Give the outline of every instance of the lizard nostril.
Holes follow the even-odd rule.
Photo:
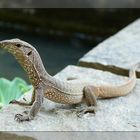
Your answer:
[[[32,51],[31,51],[27,54],[28,56],[32,54]]]

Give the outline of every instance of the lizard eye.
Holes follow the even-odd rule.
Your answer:
[[[20,44],[16,44],[17,47],[21,47],[21,45]]]
[[[27,54],[28,56],[32,54],[32,51],[31,51]]]

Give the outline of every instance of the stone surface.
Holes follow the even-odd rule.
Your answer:
[[[17,123],[19,122],[14,121],[14,116],[16,113],[20,113],[25,110],[29,110],[29,107],[23,107],[16,105],[8,105],[4,107],[0,112],[0,116],[1,124],[0,131],[139,131],[140,129],[140,92],[139,94],[140,88],[140,81],[138,78],[137,84],[134,90],[127,96],[110,99],[102,100],[98,100],[99,109],[95,115],[91,114],[85,114],[82,118],[78,118],[76,114],[77,109],[85,106],[85,104],[80,105],[76,107],[75,106],[63,105],[54,103],[50,101],[46,100],[45,101],[40,111],[33,121],[29,122]],[[111,83],[114,85],[123,84],[128,78],[126,77],[118,76],[108,72],[105,72],[88,68],[84,68],[73,66],[68,66],[54,77],[59,78],[65,80],[69,77],[76,77],[82,80],[88,81],[93,84],[107,84]],[[25,95],[26,100],[30,100],[31,91]],[[79,80],[74,80],[70,82],[76,82]]]
[[[86,54],[79,60],[79,65],[83,66],[92,67],[98,69],[109,71],[119,74],[123,75],[127,75],[128,73],[128,69],[135,63],[140,61],[140,37],[140,18],[133,23],[129,25],[125,28],[120,31],[116,34],[114,35],[102,42]],[[139,78],[140,76],[140,71],[138,74]]]

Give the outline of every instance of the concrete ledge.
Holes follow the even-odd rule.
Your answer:
[[[99,109],[95,115],[91,114],[85,114],[82,118],[78,118],[76,114],[77,109],[85,106],[85,104],[80,105],[76,107],[75,106],[63,105],[54,103],[48,100],[45,100],[44,104],[40,111],[33,121],[29,122],[17,123],[14,119],[14,115],[30,109],[29,108],[16,105],[8,105],[4,107],[0,112],[0,116],[1,124],[0,131],[139,131],[140,129],[140,92],[139,94],[140,88],[140,80],[137,80],[137,84],[135,88],[129,95],[122,97],[105,100],[98,100]],[[124,83],[128,78],[126,77],[118,76],[108,72],[105,72],[89,68],[85,68],[73,66],[68,66],[54,77],[59,78],[65,80],[69,77],[76,77],[82,80],[88,81],[93,84],[108,84],[112,83],[114,85],[118,85]],[[24,97],[28,100],[30,100],[31,92],[28,92]],[[78,82],[78,80],[73,80],[70,82]]]
[[[79,60],[79,64],[80,66],[91,67],[97,69],[108,71],[118,74],[123,75],[128,75],[128,69],[135,63],[139,62],[140,60],[140,36],[140,18],[133,23],[129,25],[113,36],[112,36],[101,43],[94,48],[86,54]],[[140,77],[140,70],[138,73],[138,77]]]

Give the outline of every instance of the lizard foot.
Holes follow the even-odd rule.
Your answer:
[[[10,101],[9,104],[20,104],[21,102],[14,99]],[[28,101],[24,98],[23,99],[24,101]]]
[[[30,106],[34,103],[32,101],[30,102],[26,102],[18,101],[14,99],[15,100],[10,101],[9,104],[17,104],[23,106]],[[24,100],[25,100],[25,99],[24,98]]]
[[[18,122],[28,121],[33,120],[33,116],[32,118],[28,113],[28,115],[22,114],[16,114],[14,120],[16,120]]]
[[[29,115],[29,111],[27,110],[23,111],[23,113],[27,115],[28,113]]]
[[[10,101],[9,104],[16,104],[18,101],[14,99],[15,100]]]
[[[83,116],[85,116],[83,115],[87,113],[91,113],[95,114],[97,110],[97,107],[93,106],[89,106],[89,107],[82,109],[79,111],[78,110],[77,116],[81,118]]]

